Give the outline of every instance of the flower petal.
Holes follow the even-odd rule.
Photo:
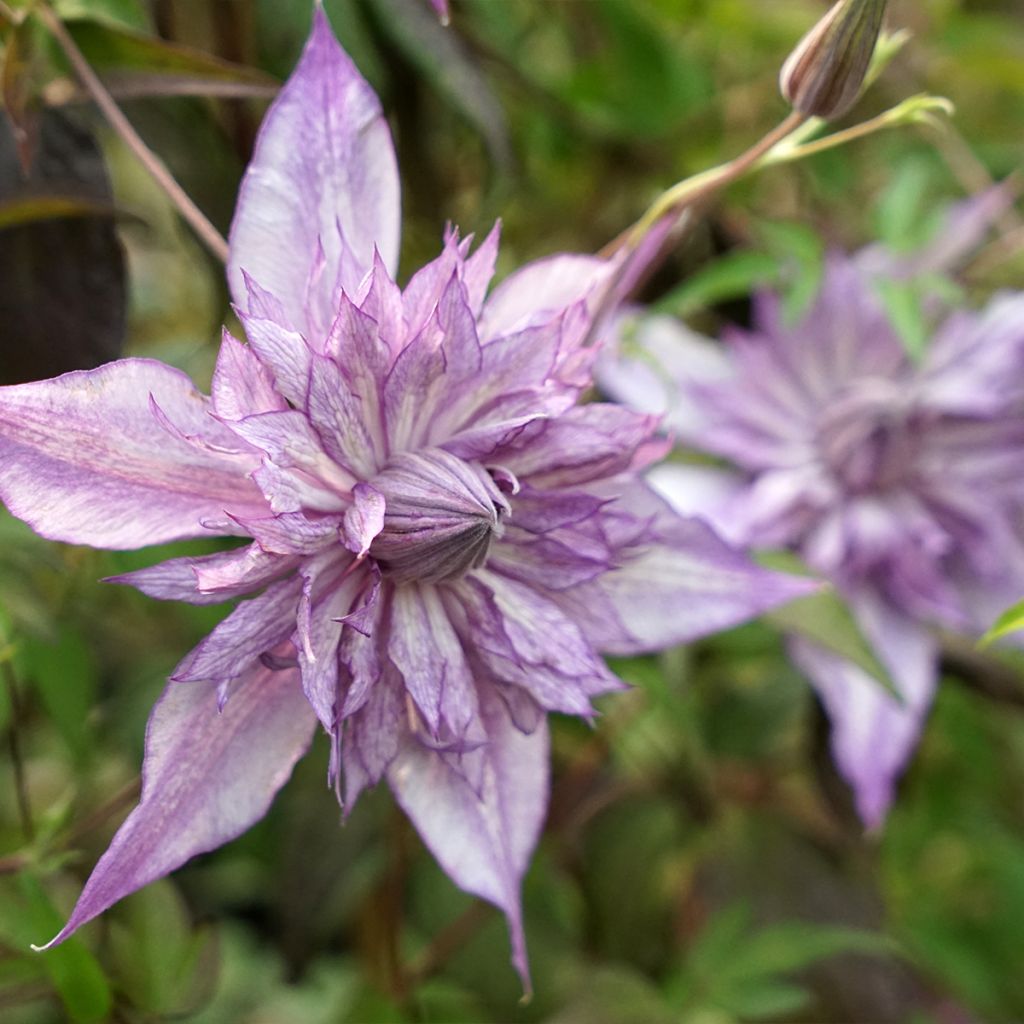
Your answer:
[[[476,691],[459,641],[440,598],[437,587],[408,584],[394,588],[388,654],[405,681],[405,686],[424,718],[432,737],[441,740],[457,740],[465,737],[477,715]]]
[[[609,654],[634,654],[684,642],[736,625],[780,604],[811,593],[820,586],[816,581],[763,569],[721,539],[704,521],[677,516],[657,494],[641,483],[624,487],[618,500],[606,507],[601,524],[611,540],[618,566],[596,580],[568,590],[552,590],[549,596],[574,618],[597,649]],[[616,541],[615,531],[622,532],[623,542]]]
[[[259,596],[241,603],[177,666],[171,678],[176,682],[207,681],[222,681],[238,678],[248,671],[261,655],[275,647],[294,632],[296,615],[301,589],[301,579],[293,577],[275,583]]]
[[[575,254],[563,254],[532,262],[507,277],[491,294],[483,308],[479,328],[480,339],[485,342],[507,333],[544,323],[585,297],[597,294],[599,287],[608,281],[614,269],[613,264],[594,256]]]
[[[408,737],[388,770],[388,780],[397,799],[446,873],[459,887],[498,906],[506,914],[512,942],[512,961],[528,991],[530,987],[520,896],[521,882],[542,826],[546,810],[548,790],[548,735],[545,721],[530,735],[525,735],[514,726],[506,708],[494,694],[481,693],[481,713],[488,735],[480,792],[476,792],[463,775],[454,770],[444,757]]]
[[[291,323],[316,342],[334,317],[334,293],[339,283],[351,294],[372,262],[375,244],[392,273],[397,263],[400,222],[400,193],[393,144],[377,97],[339,45],[321,8],[317,5],[310,37],[298,66],[268,112],[242,185],[230,236],[229,279],[235,301],[244,306],[247,292],[242,275],[243,270],[280,299]],[[316,280],[306,300],[307,286],[315,276]]]
[[[108,578],[105,582],[132,585],[148,596],[161,600],[173,600],[196,604],[218,603],[260,588],[296,565],[295,560],[278,554],[267,553],[254,543],[246,546],[205,556],[177,558],[146,568]]]
[[[87,371],[71,372],[53,380],[0,388],[0,497],[11,511],[47,538],[105,548],[124,549],[206,535],[215,526],[222,532],[237,532],[225,511],[257,512],[266,505],[245,475],[255,466],[255,458],[217,449],[239,448],[230,432],[209,415],[209,403],[183,373],[150,359],[127,359]],[[153,400],[179,433],[166,430],[150,405]],[[190,443],[183,435],[195,436],[200,443]]]
[[[874,595],[864,592],[851,596],[850,605],[859,625],[890,674],[904,701],[902,705],[875,680],[857,666],[805,640],[791,640],[790,647],[795,663],[807,674],[821,698],[832,723],[832,750],[838,769],[853,788],[857,809],[867,828],[881,827],[893,798],[895,784],[915,746],[937,682],[937,646],[927,629]]]
[[[276,793],[287,780],[295,763],[308,747],[316,720],[302,693],[296,671],[275,672],[258,665],[236,684],[226,708],[220,713],[214,685],[170,683],[154,710],[148,726],[141,801],[119,830],[92,873],[67,924],[48,946],[61,942],[81,926],[130,893],[178,868],[196,854],[212,850],[242,833],[263,817]]]

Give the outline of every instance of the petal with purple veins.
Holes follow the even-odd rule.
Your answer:
[[[937,682],[937,645],[927,630],[873,594],[864,592],[851,596],[851,608],[861,628],[901,693],[903,705],[884,690],[878,681],[853,664],[805,640],[791,639],[790,648],[796,664],[805,672],[819,694],[832,723],[832,751],[840,772],[853,788],[858,811],[867,828],[878,828],[883,822],[894,795],[895,784],[915,746]]]
[[[229,279],[236,302],[243,306],[247,295],[242,270],[281,299],[291,324],[314,340],[331,325],[338,283],[351,293],[371,265],[375,245],[392,273],[397,262],[400,221],[400,193],[393,144],[376,95],[338,43],[321,8],[315,8],[313,29],[297,68],[276,99],[264,121],[251,162],[242,183],[230,237]],[[319,260],[318,249],[323,252],[315,289],[306,300],[306,287]]]
[[[149,359],[128,359],[46,381],[0,388],[0,497],[11,511],[47,538],[105,548],[124,549],[206,535],[216,526],[223,532],[237,532],[225,512],[256,512],[266,504],[246,476],[255,465],[252,457],[228,452],[239,444],[209,413],[209,402],[181,372]],[[169,433],[154,413],[150,402],[155,401],[177,430]],[[203,443],[189,443],[182,435],[191,435]]]
[[[218,712],[217,691],[213,685],[171,683],[155,707],[148,726],[141,801],[121,827],[91,875],[67,924],[49,945],[61,942],[81,926],[127,895],[178,868],[193,856],[216,848],[241,834],[264,816],[271,802],[310,743],[316,720],[301,691],[296,671],[274,672],[258,665],[236,683],[224,711]]]
[[[397,799],[446,873],[460,888],[496,905],[505,913],[512,941],[513,963],[529,991],[530,983],[521,906],[521,884],[545,817],[548,792],[548,732],[544,721],[528,736],[515,727],[504,704],[495,694],[481,694],[481,714],[487,733],[480,792],[475,791],[463,775],[453,769],[447,759],[408,736],[388,770],[388,780]]]

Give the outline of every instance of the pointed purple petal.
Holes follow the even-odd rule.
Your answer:
[[[661,498],[643,484],[626,488],[619,499],[610,505],[601,517],[604,531],[622,530],[624,544],[613,543],[618,566],[597,580],[566,591],[552,592],[551,597],[581,624],[592,643],[607,654],[633,654],[681,643],[736,625],[774,607],[815,591],[821,584],[806,578],[786,575],[758,567],[741,552],[725,543],[703,521],[679,517]]]
[[[545,721],[532,734],[526,736],[514,726],[504,705],[494,694],[481,694],[481,711],[489,741],[483,749],[484,767],[479,793],[439,755],[408,737],[388,770],[388,779],[397,799],[446,873],[459,887],[498,906],[506,914],[512,942],[512,960],[528,992],[530,987],[520,896],[521,882],[544,821],[548,792],[548,735]]]
[[[400,222],[400,195],[394,149],[377,97],[338,43],[321,8],[316,7],[312,30],[300,63],[266,115],[252,161],[243,180],[230,237],[229,277],[235,301],[244,306],[246,297],[242,269],[281,300],[292,324],[315,337],[331,323],[337,283],[353,293],[358,281],[371,266],[375,244],[392,273],[397,263]],[[324,260],[308,302],[303,299],[316,266],[318,246]]]
[[[242,343],[225,329],[212,382],[212,400],[214,411],[221,419],[236,420],[256,413],[287,409],[287,404],[273,387],[273,378],[251,347]]]
[[[172,600],[198,604],[218,603],[262,587],[294,566],[295,560],[263,551],[257,544],[205,556],[173,559],[153,566],[108,578],[105,582],[132,585],[148,596],[161,600]]]
[[[444,738],[459,738],[464,736],[477,715],[476,690],[460,643],[441,600],[437,587],[406,584],[394,589],[388,652],[392,662],[404,678],[406,689],[416,703],[432,736]]]
[[[805,640],[791,640],[790,646],[795,662],[807,674],[821,698],[832,723],[832,750],[839,771],[852,786],[859,814],[868,828],[880,828],[891,804],[897,780],[916,745],[937,681],[937,645],[928,630],[873,594],[863,592],[851,598],[851,608],[861,628],[901,693],[904,704],[900,704],[873,678],[853,664]]]
[[[607,283],[614,268],[612,264],[597,257],[574,254],[563,254],[532,262],[513,273],[498,286],[487,300],[481,316],[479,331],[483,341],[545,322],[587,296],[600,297],[601,286]]]
[[[0,388],[0,497],[12,512],[47,538],[120,550],[208,534],[210,528],[236,533],[225,512],[254,511],[266,505],[246,476],[256,463],[252,457],[236,454],[239,442],[209,414],[209,404],[183,373],[149,359],[128,359],[87,371],[73,372],[53,380]],[[152,400],[176,429],[168,431],[152,409]]]
[[[115,836],[90,877],[67,924],[49,945],[61,942],[82,925],[130,893],[178,868],[196,854],[212,850],[241,834],[264,816],[271,802],[310,743],[316,719],[303,696],[296,671],[274,672],[258,666],[234,686],[229,704],[219,713],[216,688],[210,685],[170,683],[154,710],[148,726],[141,801]]]
[[[278,581],[257,597],[240,603],[175,669],[171,680],[182,682],[205,680],[217,681],[238,678],[248,671],[264,652],[271,650],[294,632],[296,614],[301,588],[301,580],[297,577]]]

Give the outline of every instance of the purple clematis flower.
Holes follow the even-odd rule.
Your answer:
[[[939,675],[936,626],[978,635],[1024,588],[1024,294],[1000,294],[982,312],[949,311],[934,297],[926,303],[936,325],[929,346],[919,362],[911,359],[883,309],[880,281],[918,277],[948,268],[981,238],[986,224],[1008,198],[997,190],[955,210],[945,231],[923,253],[897,258],[875,246],[853,257],[831,255],[817,299],[797,325],[786,324],[775,295],[758,296],[752,332],[729,331],[724,349],[664,316],[647,319],[598,374],[606,391],[638,409],[665,413],[668,426],[689,445],[731,461],[737,471],[672,463],[654,470],[650,480],[680,511],[704,516],[735,543],[765,547],[788,546],[835,583],[902,696],[902,704],[860,668],[805,639],[791,639],[791,654],[815,687],[832,721],[832,747],[837,766],[853,788],[859,814],[869,827],[880,826],[893,799],[894,785],[917,741]]]
[[[249,343],[225,333],[208,400],[181,373],[154,360],[130,359],[48,381],[0,389],[0,496],[11,511],[51,539],[116,549],[221,534],[248,541],[221,554],[177,559],[117,578],[156,598],[203,604],[245,598],[177,667],[148,727],[142,798],[98,863],[57,942],[131,892],[237,835],[261,818],[320,725],[331,739],[331,782],[349,810],[362,790],[384,777],[430,849],[458,886],[501,907],[509,920],[516,966],[527,981],[519,886],[544,819],[548,786],[548,711],[593,718],[591,698],[622,687],[597,654],[648,651],[731,625],[806,591],[808,583],[756,568],[699,521],[680,518],[639,477],[665,446],[654,437],[657,419],[612,405],[579,405],[594,353],[582,345],[615,267],[590,256],[561,255],[522,268],[486,297],[498,246],[496,229],[475,251],[449,231],[440,255],[399,290],[393,279],[399,244],[399,188],[393,147],[377,98],[337,43],[320,9],[301,62],[268,114],[242,188],[230,241],[229,282]]]

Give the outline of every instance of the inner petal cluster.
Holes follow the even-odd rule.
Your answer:
[[[820,457],[831,474],[846,491],[853,494],[878,493],[908,482],[920,450],[911,423],[911,411],[902,399],[896,382],[868,377],[856,382],[843,390],[822,412],[817,425],[816,444]]]
[[[463,460],[443,450],[437,448],[397,454],[370,485],[385,497],[384,525],[369,549],[385,577],[396,583],[410,582],[435,583],[455,580],[484,565],[493,540],[503,534],[503,521],[512,511],[505,494],[488,471],[476,462]]]

